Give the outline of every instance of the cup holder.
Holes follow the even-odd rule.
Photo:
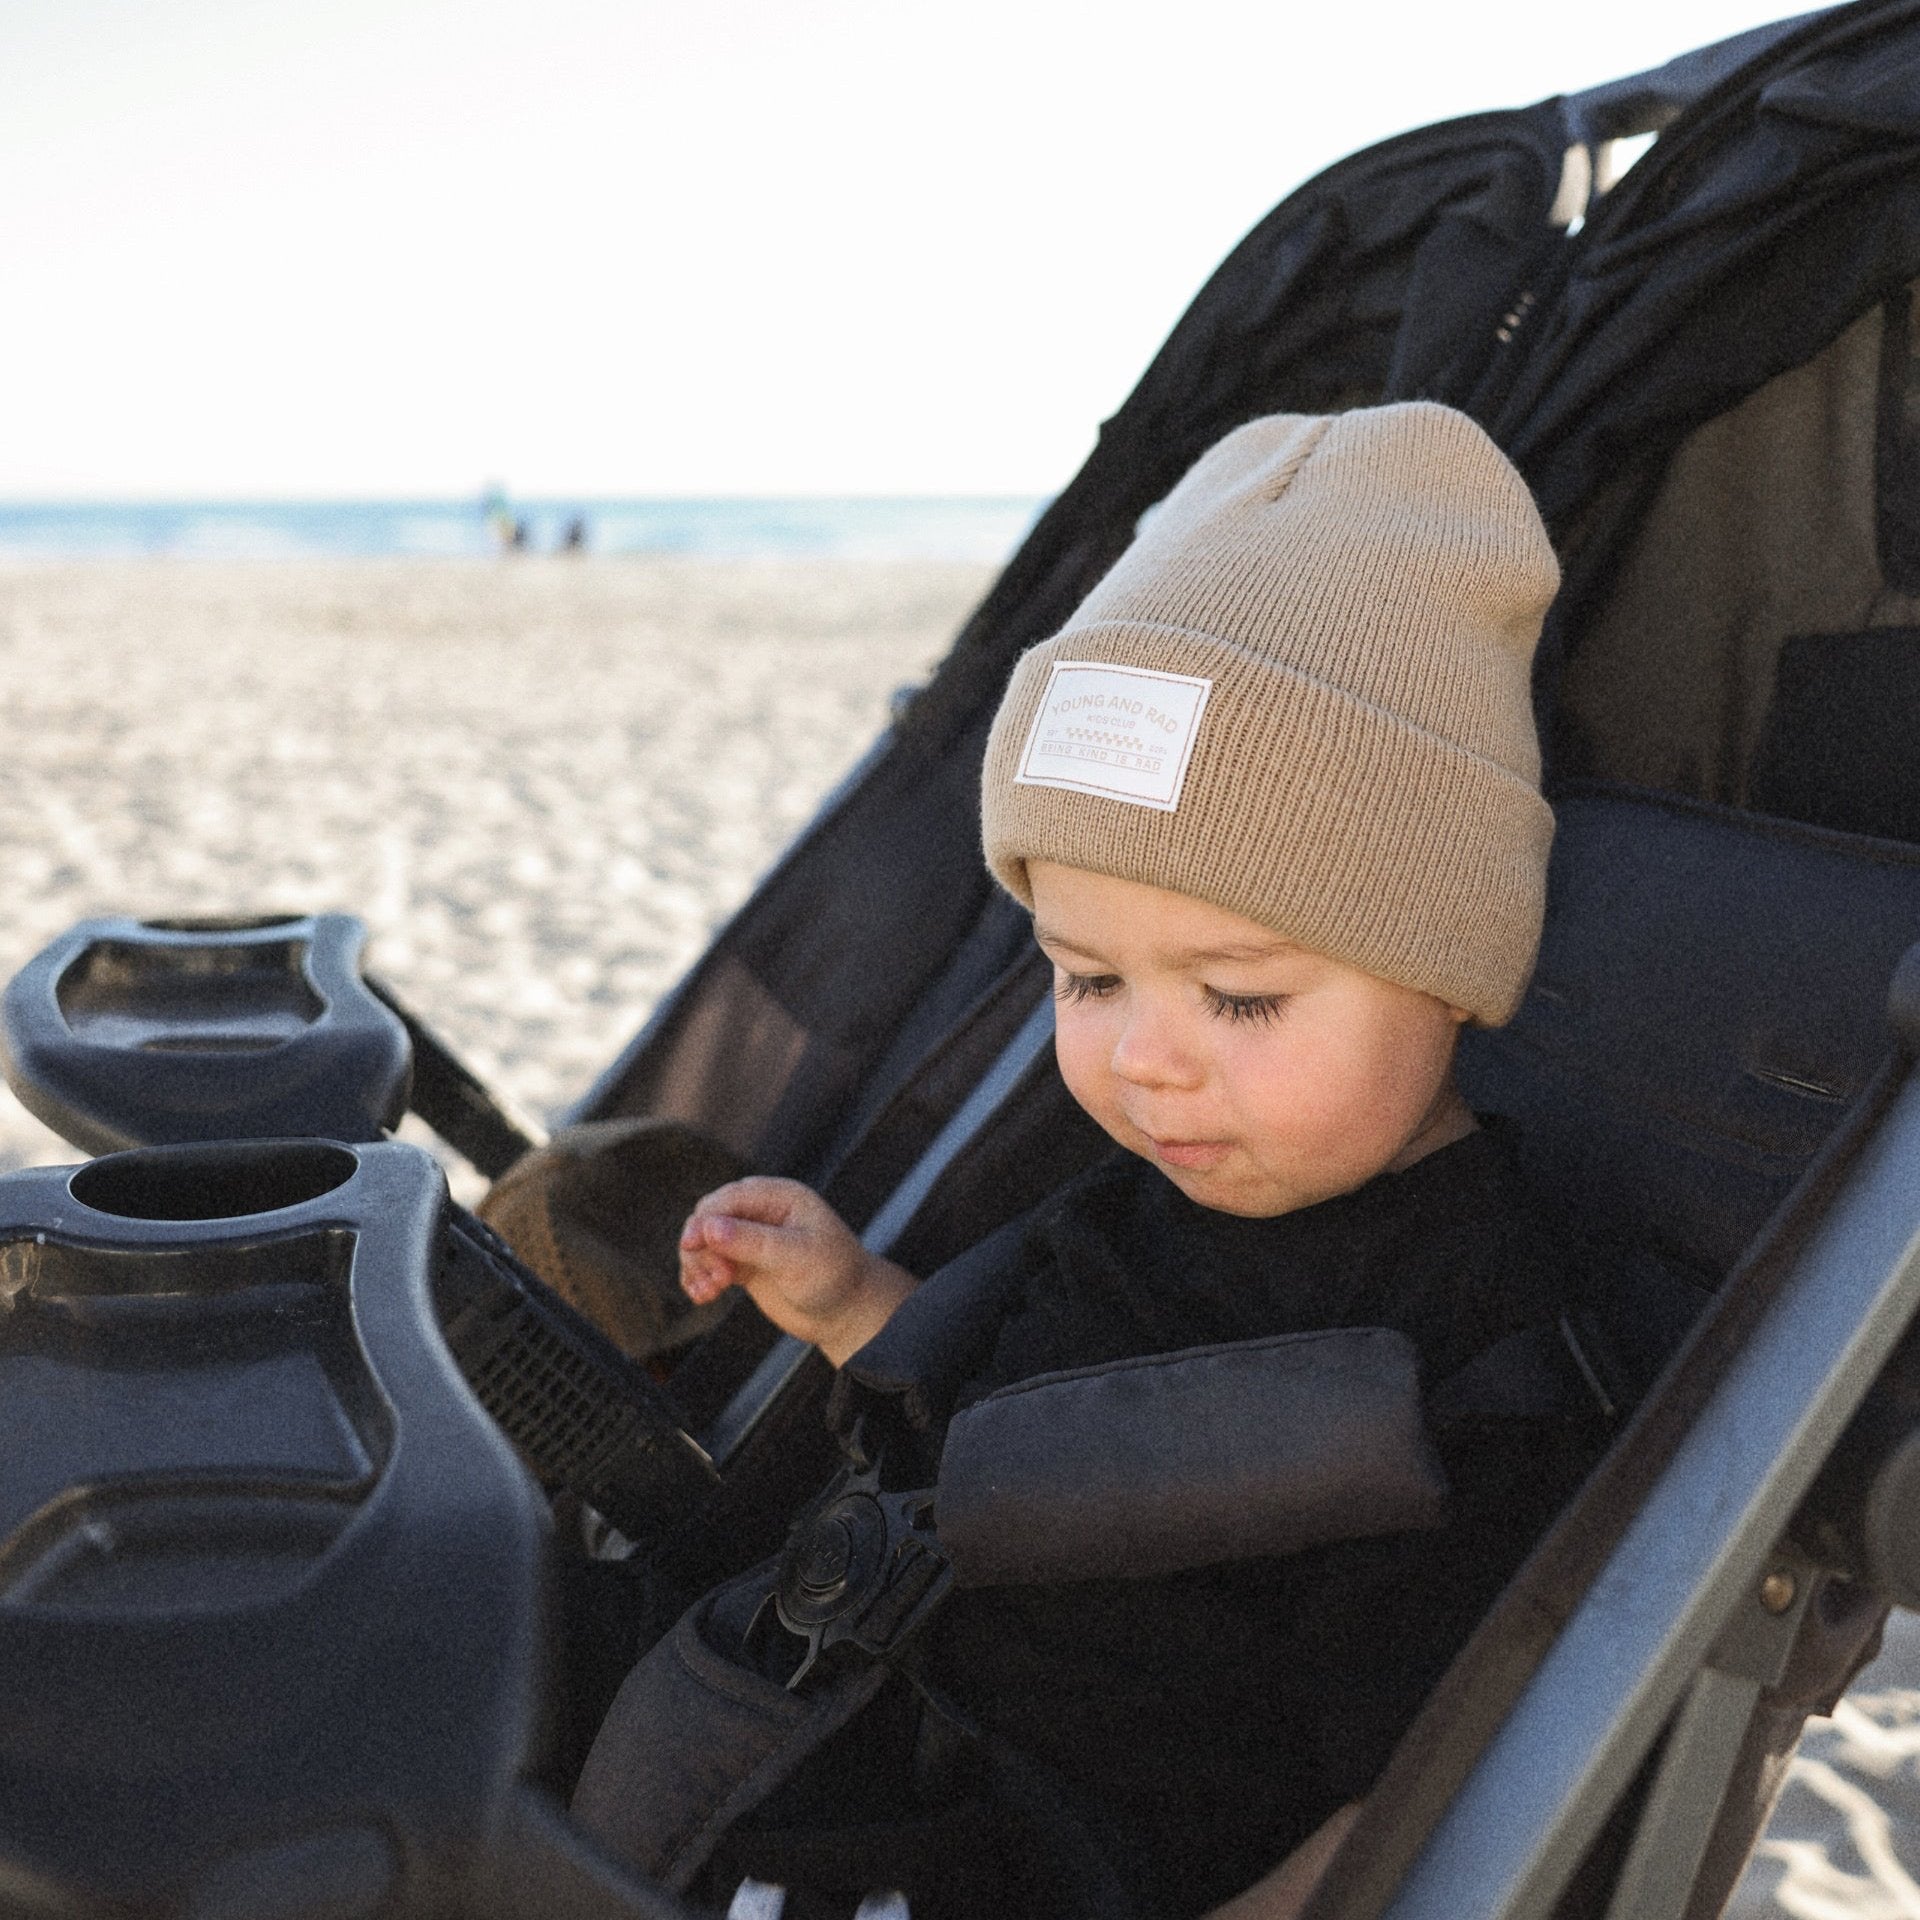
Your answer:
[[[370,987],[360,969],[366,928],[350,915],[324,914],[83,920],[38,953],[0,994],[0,1070],[28,1110],[87,1153],[104,1154],[171,1143],[307,1139],[372,1143],[398,1123],[407,1105],[413,1051],[406,1024]]]
[[[244,933],[300,925],[306,917],[302,914],[285,913],[261,915],[210,915],[165,917],[144,919],[138,924],[149,930],[166,933],[203,934]]]
[[[240,941],[227,937],[240,929],[173,924],[169,933],[203,932],[207,938],[199,945],[106,939],[93,942],[59,975],[54,995],[68,1029],[80,1040],[133,1052],[219,1053],[272,1051],[300,1034],[326,1015],[326,1003],[308,980],[310,939]]]
[[[359,1169],[355,1154],[343,1147],[319,1141],[222,1144],[136,1151],[106,1156],[78,1169],[67,1184],[73,1198],[93,1211],[121,1218],[157,1221],[208,1221],[265,1214],[303,1205],[345,1185]]]
[[[282,1136],[139,1149],[75,1167],[23,1169],[0,1177],[0,1915],[85,1920],[373,1916],[407,1920],[480,1906],[503,1834],[516,1845],[530,1783],[551,1781],[560,1755],[550,1734],[566,1704],[551,1657],[559,1575],[547,1502],[458,1374],[435,1326],[433,1284],[450,1236],[445,1181],[432,1157],[410,1145]],[[578,1875],[527,1912],[577,1914],[601,1894]],[[660,1916],[665,1903],[644,1898],[619,1910]],[[574,1854],[528,1855],[574,1872]]]

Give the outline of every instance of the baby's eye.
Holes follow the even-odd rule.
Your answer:
[[[1067,1004],[1108,997],[1118,989],[1122,983],[1119,976],[1110,974],[1082,975],[1056,969],[1055,998],[1062,1003]]]
[[[1230,1021],[1269,1025],[1279,1018],[1288,996],[1280,994],[1235,994],[1209,987],[1202,988],[1210,1012]]]

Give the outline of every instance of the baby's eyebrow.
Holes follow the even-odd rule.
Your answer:
[[[1266,941],[1251,941],[1183,951],[1181,958],[1190,964],[1250,962],[1292,954],[1301,951],[1296,944],[1281,938]]]
[[[1102,957],[1093,950],[1080,944],[1066,936],[1036,922],[1034,928],[1034,936],[1039,944],[1050,947],[1057,947],[1084,958],[1098,961]]]
[[[1269,940],[1253,940],[1195,949],[1180,949],[1164,957],[1172,964],[1185,967],[1254,962],[1298,953],[1302,950],[1294,943],[1277,936]],[[1034,932],[1038,943],[1101,964],[1107,964],[1103,955],[1066,935],[1036,922]]]

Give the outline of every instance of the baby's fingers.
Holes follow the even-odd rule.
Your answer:
[[[774,1226],[787,1225],[798,1211],[804,1211],[815,1199],[810,1190],[797,1182],[772,1176],[749,1176],[726,1184],[704,1195],[696,1204],[690,1221],[724,1217],[760,1222]]]
[[[735,1284],[737,1276],[729,1263],[709,1253],[698,1251],[682,1251],[680,1276],[682,1288],[690,1300],[697,1304],[707,1304]]]
[[[751,1184],[745,1181],[730,1183],[703,1196],[683,1224],[678,1243],[683,1251],[695,1250],[714,1243],[709,1230],[716,1222],[741,1217],[760,1217],[741,1205],[743,1188]]]
[[[700,1245],[709,1258],[717,1256],[722,1265],[766,1266],[791,1259],[794,1249],[793,1235],[781,1228],[731,1214],[713,1214],[689,1223],[700,1228]]]

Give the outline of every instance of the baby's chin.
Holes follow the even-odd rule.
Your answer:
[[[1207,1165],[1182,1165],[1156,1151],[1151,1143],[1114,1134],[1119,1143],[1152,1166],[1197,1206],[1243,1218],[1277,1218],[1355,1190],[1384,1169],[1377,1166],[1303,1169],[1293,1178],[1250,1159],[1243,1149],[1234,1146]]]
[[[1200,1167],[1179,1165],[1130,1139],[1120,1142],[1164,1176],[1192,1202],[1207,1209],[1246,1218],[1273,1218],[1296,1210],[1326,1196],[1317,1193],[1301,1194],[1257,1173],[1250,1177],[1238,1154],[1231,1152],[1213,1165]]]

